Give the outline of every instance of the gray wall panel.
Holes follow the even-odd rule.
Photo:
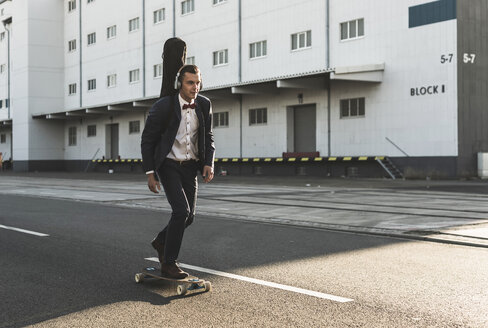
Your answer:
[[[477,152],[488,152],[488,49],[488,0],[458,0],[457,4],[458,40],[458,153],[458,176],[472,176],[477,174]],[[474,60],[471,55],[475,55]]]

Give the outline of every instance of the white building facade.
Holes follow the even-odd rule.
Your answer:
[[[486,37],[487,5],[481,0],[327,0],[14,0],[0,2],[0,75],[0,149],[5,159],[12,158],[14,170],[22,171],[55,169],[82,170],[93,159],[140,159],[140,138],[149,107],[159,98],[162,77],[161,54],[164,41],[176,35],[187,43],[187,61],[200,66],[204,87],[202,93],[213,101],[216,158],[233,158],[241,164],[244,158],[281,158],[305,156],[319,158],[388,156],[408,176],[468,176],[476,174],[476,153],[488,152],[487,73],[486,39],[476,33],[481,29]],[[473,6],[479,6],[478,16],[473,11]]]

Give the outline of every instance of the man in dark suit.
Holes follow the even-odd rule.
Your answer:
[[[161,274],[168,277],[178,279],[184,278],[189,275],[180,269],[176,262],[180,249],[185,228],[193,222],[195,210],[197,189],[197,170],[201,171],[205,182],[210,182],[214,176],[213,166],[215,149],[212,128],[212,107],[209,99],[198,94],[201,87],[201,73],[196,65],[185,65],[179,71],[176,77],[175,88],[180,92],[175,96],[163,97],[153,105],[149,112],[142,135],[141,148],[144,169],[148,178],[148,187],[152,192],[157,193],[161,190],[160,183],[162,184],[167,198],[172,208],[172,213],[169,223],[156,237],[152,242],[152,246],[157,250],[161,266]]]

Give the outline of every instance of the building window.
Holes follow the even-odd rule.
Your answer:
[[[345,99],[341,99],[340,102],[340,118],[355,117],[364,117],[365,115],[365,98],[363,97],[364,98]]]
[[[136,70],[131,70],[129,73],[129,81],[130,83],[134,83],[139,81],[139,69],[134,69]]]
[[[88,45],[91,45],[96,43],[96,33],[94,32],[89,34],[88,34],[87,38],[88,42]]]
[[[96,136],[96,125],[88,125],[87,128],[87,137],[92,137]]]
[[[4,100],[0,99],[0,108],[3,108],[3,101]]]
[[[70,12],[76,9],[76,0],[69,0],[68,3],[68,12]]]
[[[252,43],[250,45],[250,56],[251,60],[253,58],[263,57],[267,55],[267,41],[265,40],[263,41]]]
[[[163,67],[162,69],[162,64],[157,64],[153,66],[153,76],[154,78],[158,78],[162,77],[162,73]]]
[[[114,25],[107,28],[107,39],[112,39],[116,37],[116,25]]]
[[[189,13],[194,12],[194,0],[186,0],[181,2],[181,11],[182,15],[189,14]]]
[[[153,18],[154,24],[160,23],[161,22],[165,20],[165,9],[163,8],[158,10],[157,10],[153,12]]]
[[[257,109],[250,109],[249,112],[249,125],[258,125],[267,124],[267,108],[259,108]]]
[[[88,91],[95,90],[96,88],[96,79],[92,79],[88,80]]]
[[[297,33],[291,35],[291,49],[293,50],[297,50],[301,49],[310,48],[312,43],[311,36],[311,30],[303,32]]]
[[[6,70],[6,64],[1,64],[0,67],[0,73],[4,73]]]
[[[216,66],[228,64],[228,51],[226,48],[225,50],[221,50],[213,52],[213,66]]]
[[[195,57],[193,56],[189,57],[187,57],[186,60],[186,65],[195,65]]]
[[[139,17],[129,20],[129,32],[135,31],[139,29]]]
[[[68,145],[71,146],[75,146],[77,141],[77,128],[75,127],[69,127],[68,140]]]
[[[111,74],[107,76],[107,86],[108,88],[113,87],[117,86],[116,85],[117,75],[115,74]]]
[[[0,35],[0,41],[3,41],[5,38],[5,32],[1,32]]]
[[[355,39],[364,36],[364,20],[362,17],[361,19],[351,20],[353,21],[344,22],[340,24],[341,28],[341,40]]]
[[[229,123],[228,120],[229,114],[229,112],[216,112],[218,113],[213,113],[213,127],[228,127]]]
[[[75,83],[71,84],[69,84],[69,95],[71,95],[76,94],[77,90],[77,84]]]
[[[130,121],[129,124],[129,134],[138,133],[140,132],[140,121]]]
[[[68,48],[69,52],[71,52],[75,50],[76,50],[76,39],[72,40],[71,39],[68,43]]]
[[[213,5],[221,4],[222,3],[227,2],[227,0],[213,0]]]
[[[87,3],[91,3],[95,1],[96,0],[87,0]]]
[[[1,134],[0,137],[0,143],[6,143],[6,134]]]

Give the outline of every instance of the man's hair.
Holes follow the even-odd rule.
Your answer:
[[[200,72],[199,68],[195,65],[185,65],[180,69],[179,74],[179,78],[181,83],[182,81],[183,77],[185,73],[197,74],[200,73]]]

